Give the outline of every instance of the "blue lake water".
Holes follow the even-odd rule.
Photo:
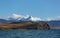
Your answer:
[[[60,30],[0,30],[0,38],[60,38]]]

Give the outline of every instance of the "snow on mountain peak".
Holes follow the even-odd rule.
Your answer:
[[[43,19],[39,18],[27,15],[25,17],[24,15],[12,14],[12,16],[8,18],[11,20],[14,19],[12,20],[16,20],[27,21],[36,21],[41,20]]]
[[[9,17],[9,20],[16,20],[27,21],[47,21],[56,20],[60,20],[60,16],[52,18],[49,17],[44,19],[38,17],[28,16],[30,15],[23,16],[25,15],[19,15],[14,13],[14,15],[13,13],[11,17]]]

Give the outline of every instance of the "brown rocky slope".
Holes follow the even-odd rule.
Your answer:
[[[0,29],[2,30],[7,29],[48,29],[46,30],[50,29],[49,25],[45,22],[18,22],[20,23],[14,22],[16,23],[4,24],[0,25]]]

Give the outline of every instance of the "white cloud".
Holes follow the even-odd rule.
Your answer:
[[[60,20],[60,16],[56,16],[58,17],[55,17],[55,20]]]
[[[45,21],[50,21],[55,19],[47,17],[46,19],[45,17]]]
[[[56,17],[60,19],[60,16]]]
[[[56,20],[60,20],[60,16],[55,17],[49,18],[50,17],[46,18],[47,21]]]
[[[31,19],[32,21],[43,20],[40,18],[36,17],[32,17]]]
[[[19,15],[18,15],[14,13],[15,14],[12,14],[13,19],[14,18],[18,18],[21,17],[21,18],[25,16]]]

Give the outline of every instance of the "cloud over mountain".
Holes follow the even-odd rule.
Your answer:
[[[29,20],[34,21],[43,20],[43,19],[36,17],[31,16],[27,15],[26,16],[22,15],[19,15],[14,13],[14,15],[13,13],[11,17],[7,17],[11,20],[13,19],[14,20],[21,20],[25,21]]]
[[[47,18],[43,18],[35,17],[27,15],[26,16],[22,15],[19,15],[14,13],[14,15],[13,13],[11,17],[8,17],[10,21],[11,20],[18,20],[27,21],[31,20],[29,21],[47,21],[56,20],[60,20],[60,16],[55,17],[53,18],[54,17],[50,18],[49,17]]]

